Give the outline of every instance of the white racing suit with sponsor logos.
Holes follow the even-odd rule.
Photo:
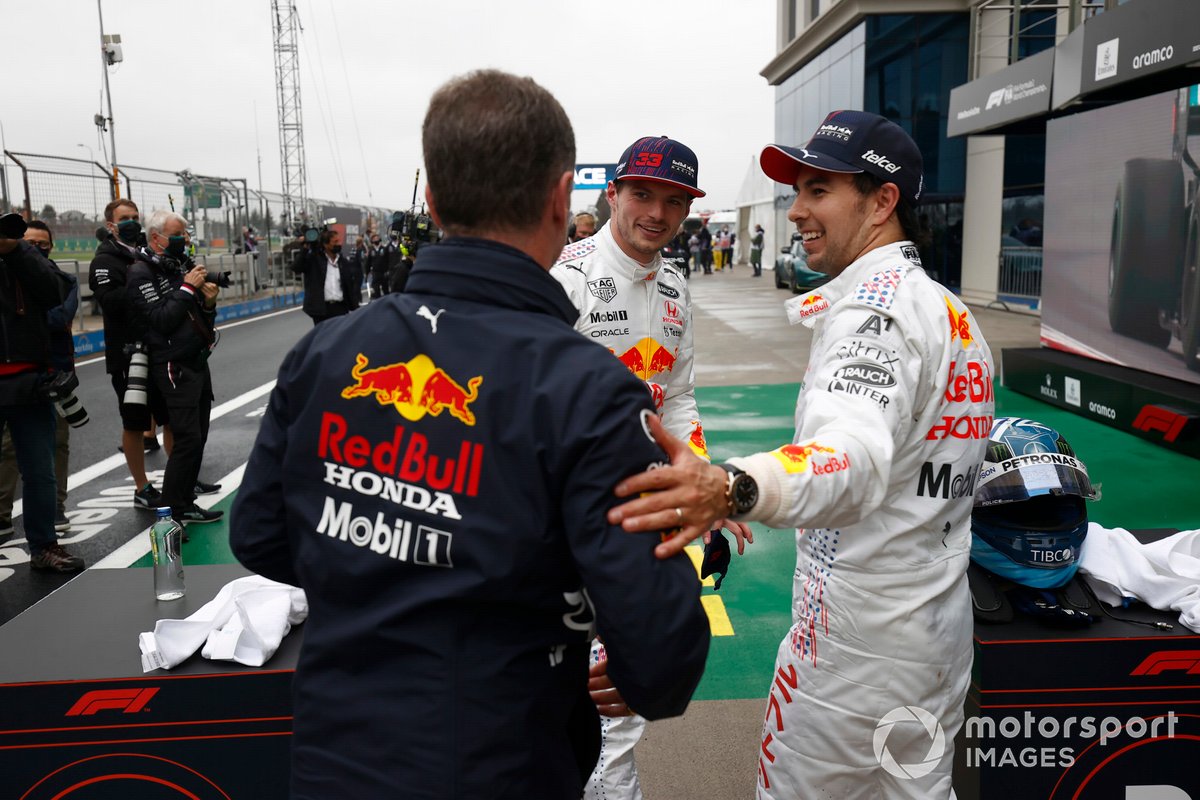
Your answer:
[[[566,246],[551,271],[580,312],[576,327],[583,335],[611,350],[636,376],[644,380],[668,432],[688,442],[693,451],[707,459],[707,451],[694,394],[693,338],[690,298],[686,279],[657,255],[645,266],[625,254],[615,240],[607,222],[594,236]],[[601,718],[601,755],[584,792],[584,800],[642,800],[633,749],[642,736],[646,722],[641,716]],[[603,658],[603,645],[593,641],[591,664]]]
[[[668,432],[689,443],[693,451],[707,459],[707,451],[695,397],[694,352],[690,294],[686,279],[672,266],[664,263],[659,253],[645,266],[622,252],[607,222],[594,236],[566,246],[551,271],[580,312],[576,327],[583,335],[611,350],[634,374],[645,381]]]
[[[788,303],[789,319],[815,329],[811,356],[797,404],[794,444],[732,461],[757,478],[761,499],[749,517],[776,528],[799,527],[792,628],[781,643],[769,692],[760,752],[758,798],[941,799],[952,797],[951,780],[953,739],[963,720],[963,705],[970,675],[972,616],[965,574],[969,558],[972,498],[994,413],[991,354],[965,304],[923,273],[915,246],[905,241],[869,251],[829,283]]]

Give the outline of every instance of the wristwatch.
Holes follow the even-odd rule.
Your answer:
[[[717,465],[728,473],[725,497],[729,516],[739,516],[749,513],[757,503],[759,496],[759,491],[756,480],[746,472],[728,463],[721,463]]]

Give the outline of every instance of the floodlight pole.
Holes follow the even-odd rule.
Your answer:
[[[102,0],[97,0],[100,30],[101,53],[105,92],[107,100],[111,155],[112,180],[114,199],[120,199],[120,188],[117,170],[117,158],[115,144],[115,123],[113,117],[111,94],[108,75],[108,55],[104,40],[104,33],[102,11]]]

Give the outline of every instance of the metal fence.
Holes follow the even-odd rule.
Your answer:
[[[23,212],[29,218],[42,219],[53,229],[58,253],[68,258],[93,252],[96,246],[95,232],[98,225],[102,224],[104,207],[112,198],[112,184],[108,172],[100,165],[87,159],[5,151],[4,199],[9,209]]]
[[[294,291],[299,285],[287,262],[297,251],[283,246],[295,240],[299,224],[318,224],[329,217],[328,209],[338,209],[347,230],[346,250],[352,250],[356,236],[372,230],[386,232],[392,211],[378,206],[309,198],[299,220],[284,219],[286,204],[281,193],[250,189],[245,179],[195,174],[190,171],[117,164],[115,184],[108,169],[89,158],[5,151],[0,159],[0,212],[18,211],[29,219],[42,219],[52,228],[55,242],[54,258],[61,268],[77,276],[84,301],[76,321],[76,331],[87,330],[87,315],[95,312],[87,284],[90,262],[97,246],[97,229],[104,225],[103,208],[119,195],[134,200],[144,220],[155,209],[173,210],[184,216],[192,227],[198,262],[204,263],[210,274],[229,272],[231,287],[222,290],[222,302],[237,302],[265,292]],[[245,234],[253,231],[253,245]]]
[[[247,246],[243,231],[253,228],[260,251],[265,251],[267,262],[285,241],[293,238],[299,222],[320,223],[323,209],[331,207],[354,210],[355,220],[348,225],[347,247],[353,247],[355,235],[387,228],[392,211],[378,206],[309,198],[300,220],[283,220],[286,205],[282,194],[250,189],[245,179],[195,174],[189,171],[117,164],[117,184],[105,167],[88,158],[4,151],[0,166],[0,211],[17,210],[29,218],[38,218],[48,223],[55,234],[57,256],[88,261],[96,246],[96,228],[103,224],[103,207],[118,195],[134,200],[144,217],[156,209],[171,209],[183,215],[193,227],[196,242],[206,254],[242,252]]]
[[[999,265],[997,289],[998,300],[1002,302],[1010,301],[1037,307],[1040,301],[1043,258],[1043,251],[1042,247],[1014,246],[1002,246],[999,256]]]

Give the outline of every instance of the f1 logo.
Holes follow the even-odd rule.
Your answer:
[[[1174,650],[1155,652],[1145,658],[1130,674],[1134,676],[1145,675],[1149,676],[1158,675],[1168,671],[1182,671],[1190,675],[1200,675],[1200,650]]]
[[[98,690],[87,692],[66,712],[65,716],[91,716],[102,710],[120,710],[127,714],[140,712],[158,692],[159,688],[148,688],[146,689],[126,689]]]
[[[1003,88],[991,92],[985,106],[985,111],[1001,105],[1005,94],[1005,89]]]
[[[1181,411],[1162,406],[1148,404],[1143,406],[1132,424],[1133,429],[1145,432],[1159,431],[1163,432],[1163,440],[1167,442],[1174,442],[1193,416]]]

